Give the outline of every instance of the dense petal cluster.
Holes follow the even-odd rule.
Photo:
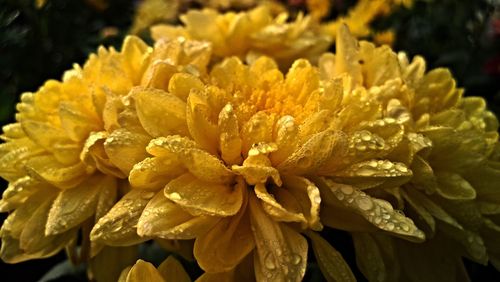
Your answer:
[[[114,203],[117,196],[117,178],[127,178],[124,174],[115,167],[106,155],[103,142],[107,135],[107,122],[103,115],[107,94],[124,95],[138,80],[138,70],[143,59],[142,54],[147,51],[147,46],[136,38],[129,38],[124,44],[122,51],[99,49],[98,53],[91,56],[83,68],[77,66],[65,73],[62,82],[50,80],[36,93],[24,93],[17,107],[16,123],[4,126],[2,138],[6,142],[0,145],[0,175],[9,182],[9,186],[4,192],[0,204],[1,211],[12,211],[1,228],[2,245],[0,253],[4,261],[15,262],[52,255],[71,243],[76,243],[77,234],[82,227],[84,241],[88,239],[88,232],[93,225],[94,220],[105,214]],[[100,249],[95,245],[95,251]]]
[[[324,226],[351,232],[360,269],[370,281],[457,281],[464,275],[461,256],[500,267],[500,249],[496,241],[500,228],[498,121],[479,97],[465,97],[446,68],[426,72],[425,61],[418,56],[410,62],[404,53],[396,54],[389,47],[356,40],[343,24],[335,30],[336,53],[323,53],[329,46],[330,39],[321,35],[307,16],[288,23],[285,14],[275,17],[264,5],[248,12],[220,14],[212,10],[192,11],[182,17],[185,27],[157,26],[152,30],[157,43],[151,48],[135,37],[127,37],[121,51],[101,49],[82,66],[66,72],[61,82],[49,81],[36,93],[23,94],[15,123],[4,127],[0,149],[0,175],[10,182],[0,201],[0,210],[11,212],[0,230],[2,260],[13,262],[49,256],[65,247],[75,252],[79,232],[82,239],[80,257],[91,258],[90,265],[119,257],[129,258],[135,255],[127,247],[121,256],[115,247],[132,246],[155,238],[166,245],[183,242],[191,246],[197,263],[205,271],[199,281],[301,281],[306,270],[310,246],[322,272],[329,281],[355,281],[354,275],[340,253],[319,235]],[[177,261],[170,257],[157,269],[142,260],[123,271],[119,281],[161,281],[190,279]]]

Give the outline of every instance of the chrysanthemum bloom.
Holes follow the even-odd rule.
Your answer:
[[[18,106],[17,123],[5,126],[2,137],[6,142],[0,145],[0,175],[9,181],[9,186],[3,195],[0,205],[2,211],[12,211],[1,228],[2,243],[1,254],[3,260],[12,263],[29,259],[51,256],[66,246],[70,253],[70,257],[74,256],[77,234],[81,228],[83,241],[80,255],[82,259],[93,257],[101,250],[102,246],[94,243],[90,251],[89,233],[95,222],[111,208],[119,196],[128,189],[128,182],[116,179],[126,179],[132,166],[146,156],[145,147],[151,138],[141,127],[144,137],[137,133],[131,138],[129,132],[134,126],[134,119],[127,114],[124,100],[129,92],[137,92],[140,87],[163,87],[175,72],[196,70],[196,75],[203,75],[202,70],[210,58],[209,46],[205,43],[194,43],[184,40],[167,41],[159,40],[153,50],[136,37],[127,37],[121,52],[101,48],[96,55],[92,55],[82,69],[77,66],[72,70],[65,73],[62,82],[49,81],[36,93],[24,93]],[[110,256],[109,249],[102,256]]]
[[[498,162],[498,121],[492,113],[486,110],[485,100],[477,97],[462,97],[463,90],[456,87],[450,72],[445,69],[437,69],[426,73],[424,60],[417,56],[410,64],[404,54],[396,54],[386,47],[377,48],[371,43],[363,42],[359,45],[351,39],[351,44],[337,46],[337,56],[325,55],[320,62],[325,77],[335,77],[343,73],[354,79],[354,88],[365,88],[369,95],[378,100],[384,115],[404,127],[403,141],[393,150],[391,160],[395,158],[409,166],[413,173],[412,179],[399,188],[374,191],[380,197],[389,199],[415,221],[420,228],[426,232],[427,242],[423,244],[410,244],[378,234],[354,234],[358,265],[366,276],[372,281],[456,281],[462,279],[465,274],[460,257],[465,257],[485,264],[489,259],[498,267],[499,248],[496,242],[499,234],[498,217],[500,205],[498,184],[500,173]],[[369,146],[354,144],[354,151],[361,155],[369,154]],[[373,175],[374,170],[365,172]]]
[[[166,260],[161,263],[157,269],[150,263],[142,260],[138,260],[134,265],[126,268],[122,272],[119,278],[118,282],[141,282],[145,281],[152,282],[188,282],[192,281],[182,266],[173,256],[169,256]]]
[[[180,17],[185,26],[181,27],[165,25],[158,25],[151,28],[152,35],[155,40],[178,36],[198,40],[212,42],[214,55],[220,59],[231,56],[237,56],[243,59],[247,57],[252,58],[264,55],[274,58],[281,66],[288,68],[295,59],[302,58],[313,60],[317,59],[318,55],[325,51],[329,48],[331,41],[329,36],[319,34],[319,28],[310,17],[300,15],[291,22],[287,22],[288,15],[284,13],[274,17],[269,7],[264,5],[245,12],[238,13],[230,12],[221,15],[216,10],[206,9],[199,11],[193,9]]]
[[[412,173],[403,163],[392,160],[391,154],[403,140],[404,127],[393,119],[383,119],[383,111],[378,100],[371,97],[364,88],[353,88],[353,78],[343,75],[322,81],[320,71],[305,60],[296,60],[285,76],[271,58],[262,57],[247,66],[234,56],[213,67],[207,77],[197,77],[187,73],[182,74],[182,80],[171,78],[167,88],[142,88],[132,92],[127,103],[133,111],[129,112],[149,135],[155,137],[145,149],[151,156],[133,166],[128,179],[134,189],[126,195],[97,224],[92,232],[91,238],[110,245],[130,245],[141,238],[195,239],[194,254],[198,264],[207,272],[203,278],[233,278],[237,275],[255,276],[258,280],[300,280],[305,272],[308,244],[301,233],[309,236],[321,267],[327,277],[353,280],[352,274],[340,255],[327,242],[314,232],[322,229],[323,225],[336,226],[338,222],[389,233],[408,240],[422,241],[425,235],[416,228],[411,219],[394,210],[389,202],[372,197],[359,189],[370,187],[396,187],[410,178]],[[320,205],[323,199],[318,186],[345,197],[332,198],[320,220]],[[341,38],[338,55],[350,60],[344,49],[350,38]],[[368,152],[350,154],[352,144],[368,146]],[[337,186],[334,182],[359,183],[361,187]]]
[[[117,196],[117,178],[127,177],[110,163],[102,146],[102,137],[106,136],[102,114],[107,94],[124,95],[136,83],[146,49],[146,45],[136,38],[128,38],[125,42],[121,53],[101,48],[97,54],[92,55],[82,69],[78,66],[65,73],[62,82],[50,80],[35,93],[24,93],[21,97],[21,101],[17,106],[16,123],[4,126],[2,138],[6,141],[0,145],[0,175],[9,182],[9,186],[5,191],[0,202],[1,211],[12,211],[4,223],[1,230],[2,243],[1,256],[4,261],[17,262],[28,259],[46,257],[54,254],[70,243],[75,244],[78,230],[82,227],[84,241],[88,242],[88,234],[95,220],[107,212],[114,203]]]

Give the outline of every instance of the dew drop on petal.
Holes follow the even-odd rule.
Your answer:
[[[270,270],[274,270],[276,268],[275,259],[272,253],[270,253],[265,257],[264,262],[264,264],[266,268]]]
[[[182,198],[180,194],[176,192],[172,192],[174,193],[169,194],[170,199],[173,200],[181,200],[181,198]]]

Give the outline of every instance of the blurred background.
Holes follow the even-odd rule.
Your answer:
[[[0,0],[0,126],[14,121],[15,105],[21,92],[35,91],[48,79],[60,79],[64,70],[71,68],[73,63],[83,64],[87,56],[100,45],[119,47],[124,36],[132,27],[134,31],[141,31],[133,17],[141,18],[140,7],[141,1],[135,0],[41,0]],[[429,68],[444,67],[450,68],[459,86],[466,89],[466,95],[486,97],[490,109],[500,116],[500,0],[416,0],[411,7],[401,6],[390,14],[375,18],[371,24],[373,32],[391,30],[394,37],[385,40],[397,51],[406,51],[410,56],[421,55],[425,57]],[[0,281],[37,281],[57,264],[65,259],[64,253],[52,258],[10,265],[0,262]],[[500,274],[492,267],[465,262],[472,281],[500,281]],[[344,233],[325,230],[324,234],[342,254],[354,254],[350,237]],[[346,14],[357,1],[333,0],[328,18],[333,18]],[[49,281],[86,281],[84,271],[80,269],[65,276]],[[280,1],[296,12],[305,9],[304,0]],[[321,281],[321,277],[315,266],[310,265],[305,281]],[[164,17],[149,19],[149,23],[175,18],[177,11],[166,11]],[[356,269],[354,256],[345,256],[352,269]],[[185,1],[187,6],[198,7],[202,1]],[[0,182],[0,193],[6,186],[6,182]],[[360,282],[365,280],[358,271],[356,274]],[[0,222],[4,220],[6,214],[0,214]],[[139,33],[147,38],[147,32]]]

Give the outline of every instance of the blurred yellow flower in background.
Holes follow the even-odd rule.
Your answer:
[[[295,59],[302,58],[314,60],[323,52],[329,48],[331,41],[329,36],[319,34],[319,28],[309,16],[300,15],[289,23],[288,16],[285,12],[275,17],[268,6],[262,5],[247,12],[219,14],[216,10],[207,9],[201,10],[191,10],[179,17],[185,26],[156,25],[151,28],[152,37],[156,40],[163,38],[182,36],[190,39],[207,41],[213,44],[213,52],[218,60],[230,56],[237,56],[243,59],[247,58],[251,59],[263,55],[270,56],[287,69]]]

